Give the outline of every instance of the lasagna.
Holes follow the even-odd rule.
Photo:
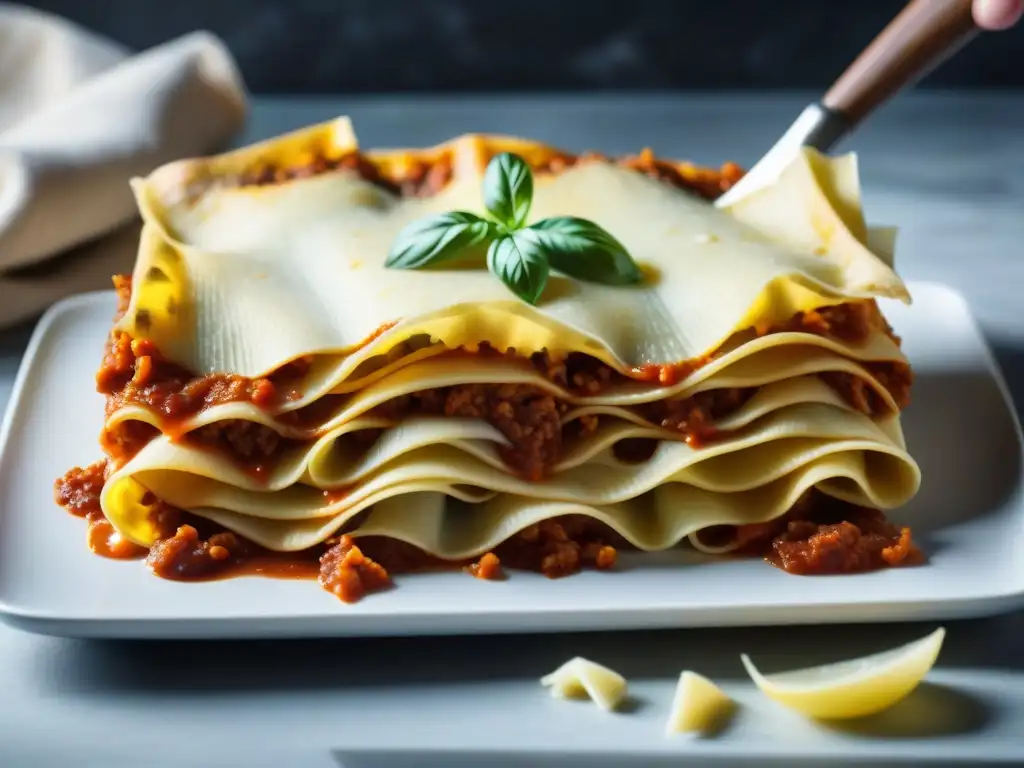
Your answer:
[[[88,520],[91,549],[113,557],[145,557],[155,574],[195,580],[242,573],[312,577],[347,602],[389,584],[395,572],[459,566],[482,578],[499,578],[507,567],[561,576],[585,567],[611,568],[624,549],[645,553],[686,545],[711,554],[755,552],[794,574],[857,571],[915,561],[909,532],[883,517],[915,496],[921,477],[900,430],[900,412],[909,402],[912,371],[875,299],[910,299],[892,263],[893,229],[868,227],[862,213],[855,157],[803,151],[774,183],[721,210],[712,201],[743,175],[733,164],[714,170],[658,159],[649,150],[626,158],[579,155],[511,136],[467,135],[428,149],[363,151],[348,119],[341,118],[222,155],[171,163],[131,183],[144,223],[134,274],[115,278],[119,306],[96,382],[106,401],[101,462],[71,470],[55,484],[58,502]],[[529,301],[507,287],[530,276],[534,261],[502,282],[478,246],[486,233],[508,240],[512,225],[489,222],[488,174],[508,157],[520,174],[501,178],[512,199],[529,181],[527,205],[509,208],[517,226],[543,230],[546,222],[584,222],[619,266],[566,236]],[[464,242],[462,257],[412,269],[394,268],[393,256],[404,234],[444,217],[483,224],[447,230],[432,252]],[[604,263],[630,279],[584,279]]]

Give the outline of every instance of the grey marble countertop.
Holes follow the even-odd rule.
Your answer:
[[[792,643],[795,652],[885,647],[924,633],[919,625],[674,631],[492,639],[483,649],[468,639],[247,643],[103,643],[37,637],[0,626],[0,761],[1,765],[148,766],[247,765],[330,766],[346,720],[365,703],[378,711],[390,695],[447,680],[466,686],[519,685],[536,677],[536,658],[577,654],[616,659],[647,659],[641,666],[645,677],[671,679],[678,670],[659,667],[659,652],[667,647],[714,665],[714,658],[743,644]],[[888,106],[846,144],[860,153],[867,210],[872,221],[901,226],[897,265],[906,279],[943,281],[964,292],[995,350],[1020,409],[1024,391],[1024,94],[911,94]],[[256,100],[245,140],[256,139],[342,113],[350,113],[364,145],[430,144],[468,130],[526,134],[569,148],[624,152],[650,145],[660,154],[716,164],[730,158],[748,165],[786,127],[811,94],[698,96],[669,95],[643,96]],[[1024,688],[1024,612],[990,619],[953,623],[936,676],[958,688]],[[6,401],[30,328],[24,327],[0,334],[0,402]],[[987,723],[981,717],[974,727],[997,738],[1024,733],[1024,721]]]

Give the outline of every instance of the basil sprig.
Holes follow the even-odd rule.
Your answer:
[[[610,285],[636,284],[642,280],[642,273],[624,246],[595,222],[575,217],[553,217],[525,226],[533,199],[533,175],[527,163],[517,154],[503,153],[490,160],[483,179],[483,199],[488,218],[462,211],[453,211],[417,220],[403,229],[392,244],[385,266],[396,269],[417,269],[457,259],[486,257],[487,268],[517,296],[528,304],[536,304],[545,289],[551,269],[582,281]]]

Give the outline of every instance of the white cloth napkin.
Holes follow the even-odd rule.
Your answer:
[[[0,3],[0,328],[33,315],[60,298],[83,291],[109,287],[112,273],[131,271],[138,240],[137,210],[127,183],[132,176],[143,175],[167,161],[217,151],[242,127],[246,112],[245,86],[225,45],[213,35],[199,31],[133,56],[117,45],[58,18],[26,8]]]

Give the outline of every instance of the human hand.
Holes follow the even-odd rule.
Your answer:
[[[973,0],[972,13],[976,24],[984,30],[1003,30],[1014,26],[1021,18],[1024,13],[1024,0]]]

